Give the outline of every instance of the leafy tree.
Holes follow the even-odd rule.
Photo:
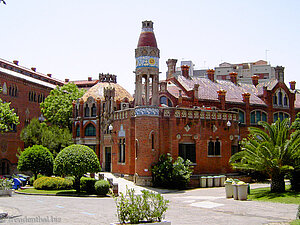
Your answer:
[[[235,154],[231,157],[230,162],[234,168],[247,170],[264,171],[271,177],[271,192],[285,192],[285,186],[284,177],[287,172],[294,169],[293,164],[294,161],[299,159],[300,143],[300,131],[294,132],[289,139],[290,123],[288,118],[282,121],[278,120],[274,123],[270,125],[267,123],[262,121],[258,123],[264,128],[264,130],[256,127],[250,127],[249,130],[250,133],[247,139],[242,140],[242,151]]]
[[[158,187],[173,188],[183,189],[186,188],[190,180],[190,176],[192,175],[191,162],[188,160],[184,161],[181,157],[178,157],[176,161],[173,162],[173,159],[169,153],[165,155],[161,155],[157,164],[153,166],[152,171],[152,177],[153,185]]]
[[[35,179],[36,178],[38,173],[49,175],[51,175],[53,170],[53,156],[52,154],[47,148],[40,145],[34,145],[31,147],[29,147],[24,150],[21,154],[18,161],[18,167],[17,165],[18,170],[23,171],[32,171],[34,175]]]
[[[76,144],[70,146],[63,149],[57,156],[54,161],[54,174],[61,175],[69,175],[75,177],[74,186],[77,192],[80,192],[80,179],[84,174],[88,172],[93,173],[101,171],[100,163],[94,151],[88,147],[83,145],[74,145]]]
[[[291,188],[296,191],[300,191],[300,159],[296,160],[295,159],[293,166],[294,166],[294,170],[289,174],[289,176],[291,183]],[[294,122],[293,121],[292,126],[291,128],[297,131],[300,131],[300,113],[298,113],[296,118]]]
[[[72,134],[70,132],[68,128],[62,129],[55,125],[51,126],[47,126],[47,124],[45,123],[41,123],[35,118],[33,119],[32,119],[29,125],[22,130],[20,136],[22,141],[24,141],[26,147],[27,146],[38,145],[42,145],[47,148],[56,156],[60,150],[72,144],[73,144],[72,138]]]
[[[62,128],[69,128],[70,131],[72,123],[70,119],[72,116],[72,104],[73,100],[77,100],[77,99],[82,97],[85,91],[85,90],[79,88],[73,83],[69,83],[61,87],[57,86],[55,89],[51,90],[50,94],[46,97],[45,101],[40,104],[41,110],[46,119],[46,122],[50,122],[51,124],[56,125]]]
[[[19,123],[19,117],[14,113],[14,109],[10,109],[10,104],[12,103],[4,103],[0,97],[0,133],[2,132],[6,132],[10,130],[11,130],[11,125],[13,124],[18,125]],[[1,93],[1,89],[0,91]]]

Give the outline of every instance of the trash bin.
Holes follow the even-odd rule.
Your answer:
[[[213,177],[214,183],[214,187],[220,187],[220,176],[215,176]]]
[[[213,177],[212,176],[208,176],[207,179],[207,187],[213,187]]]
[[[247,200],[248,186],[248,184],[244,183],[242,184],[237,184],[238,194],[238,199],[241,200]]]
[[[220,178],[220,186],[224,187],[225,185],[226,176],[225,175],[221,175]]]
[[[207,187],[207,177],[203,176],[201,176],[200,179],[200,187],[203,188]]]
[[[226,198],[232,198],[233,196],[233,191],[232,180],[226,180],[224,183],[225,186]]]
[[[238,200],[238,184],[232,184],[233,190],[233,196],[234,200]]]

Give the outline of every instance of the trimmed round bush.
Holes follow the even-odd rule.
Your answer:
[[[80,181],[80,190],[83,191],[87,192],[87,193],[91,194],[95,193],[95,187],[96,179],[87,177],[82,177]]]
[[[109,191],[110,185],[108,181],[104,180],[98,180],[100,181],[96,181],[95,186],[95,193],[98,195],[105,195],[109,193]]]
[[[52,175],[53,169],[53,157],[52,153],[47,149],[49,148],[44,147],[41,145],[34,145],[31,147],[29,147],[24,150],[21,154],[18,161],[18,165],[17,167],[19,171],[32,171],[33,174],[36,179],[38,174],[39,173],[48,175]]]
[[[34,181],[33,185],[35,189],[44,190],[62,190],[71,189],[73,185],[73,182],[69,179],[67,179],[59,177],[40,177]]]
[[[87,146],[81,145],[76,145],[74,144],[63,149],[57,156],[54,161],[54,174],[59,175],[65,175],[74,176],[75,181],[74,182],[74,187],[78,193],[80,191],[80,179],[84,174],[89,172],[92,173],[100,172],[101,170],[100,164],[96,154],[92,149]]]

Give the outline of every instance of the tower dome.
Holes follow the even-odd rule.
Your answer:
[[[153,22],[151,21],[143,21],[142,24],[142,31],[139,38],[138,45],[137,47],[144,47],[148,46],[149,47],[153,47],[157,48],[157,44],[155,36],[153,30]]]

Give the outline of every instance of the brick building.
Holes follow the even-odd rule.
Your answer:
[[[4,102],[11,102],[11,107],[15,109],[15,111],[19,117],[20,124],[11,128],[14,128],[9,132],[0,134],[0,175],[16,173],[17,158],[16,155],[18,148],[23,148],[24,144],[19,137],[22,129],[29,123],[32,118],[38,118],[43,121],[43,117],[40,111],[39,105],[56,85],[62,85],[65,83],[55,78],[50,74],[45,75],[36,71],[36,67],[30,69],[20,66],[18,61],[9,62],[0,58],[0,86],[2,90],[0,97]]]
[[[239,82],[237,74],[233,72],[229,74],[230,80],[215,80],[214,70],[207,70],[208,78],[192,77],[189,72],[189,66],[183,65],[181,69],[181,74],[175,77],[172,73],[176,72],[176,59],[171,59],[167,61],[168,70],[166,80],[159,82],[159,61],[160,53],[153,30],[153,23],[149,21],[144,21],[135,54],[136,58],[135,83],[135,90],[134,99],[122,88],[117,85],[113,75],[101,75],[98,84],[93,87],[80,99],[73,103],[73,135],[75,142],[88,145],[92,143],[104,170],[116,173],[129,175],[136,183],[149,185],[151,178],[150,168],[158,159],[161,154],[169,152],[174,157],[180,156],[193,162],[194,168],[194,174],[222,174],[232,172],[228,159],[239,149],[238,142],[247,135],[247,127],[254,126],[261,120],[271,122],[280,118],[290,117],[293,121],[296,113],[300,111],[300,99],[299,94],[295,89],[295,81],[290,82],[290,88],[283,83],[284,67],[275,67],[275,73],[276,79],[272,79],[268,82],[259,83],[259,76],[253,76],[251,84]]]

